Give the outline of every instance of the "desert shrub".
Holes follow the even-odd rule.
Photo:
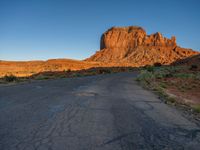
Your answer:
[[[130,72],[134,70],[133,68],[128,68],[128,72]]]
[[[164,78],[164,76],[165,78],[168,73],[159,71],[158,71],[154,73],[155,78],[160,79]]]
[[[167,100],[168,103],[174,104],[176,101],[176,99],[172,97],[168,97]]]
[[[171,73],[176,73],[180,71],[181,69],[185,69],[181,66],[166,66],[168,67],[163,67],[163,69]]]
[[[199,80],[200,80],[200,73],[197,73],[196,75],[196,79]]]
[[[184,73],[178,73],[173,75],[175,76],[173,77],[182,78],[195,78],[195,75],[194,74]]]
[[[150,80],[155,79],[160,79],[166,77],[166,76],[168,73],[167,71],[160,68],[152,67],[147,67],[146,70],[141,70],[137,80],[140,81],[150,82]]]
[[[17,81],[17,77],[13,75],[9,75],[9,77],[7,74],[6,77],[5,75],[3,79],[7,82],[12,82]]]
[[[169,78],[173,77],[173,74],[172,73],[168,73],[164,76],[167,78]]]
[[[167,78],[176,77],[180,77],[184,78],[184,77],[186,78],[193,77],[193,74],[189,74],[189,76],[186,72],[184,75],[179,73],[181,69],[185,69],[183,67],[171,66],[165,66],[163,67],[156,67],[154,70],[156,78]]]
[[[84,76],[80,73],[74,73],[73,72],[72,77],[81,77]]]
[[[33,79],[39,80],[43,80],[50,79],[50,76],[46,75],[38,74],[40,75],[35,76],[35,78]]]
[[[111,70],[109,69],[99,69],[97,73],[98,74],[107,74],[111,73]]]
[[[173,77],[174,77],[175,74],[177,74],[178,70],[182,68],[178,67],[170,66],[171,67],[167,66],[160,67],[156,66],[158,67],[152,66],[148,66],[144,67],[145,71],[142,72],[142,76],[144,76],[145,72],[146,73],[148,77],[151,72],[151,76],[152,76],[156,79],[168,78]]]
[[[193,64],[193,65],[190,66],[190,70],[194,70],[198,69],[198,66]]]
[[[104,70],[102,69],[100,69],[95,72],[98,74],[103,74],[104,72]]]
[[[153,72],[155,68],[154,66],[146,66],[145,69],[150,72]]]
[[[150,80],[155,79],[155,77],[153,73],[145,70],[142,70],[137,78],[138,81],[145,82],[149,84],[150,82]]]
[[[199,113],[200,113],[200,105],[195,105],[191,107],[193,108],[194,112]]]
[[[71,71],[71,69],[69,69],[68,68],[67,73],[70,73]]]
[[[173,76],[169,70],[163,67],[157,67],[156,69],[155,67],[153,74],[154,72],[155,78],[159,79],[168,77],[172,77]]]
[[[81,74],[85,75],[83,76],[89,76],[98,74],[97,73],[97,71],[91,70],[87,71],[87,70]]]
[[[65,74],[61,74],[57,76],[60,78],[66,78],[66,75]]]
[[[159,84],[160,87],[165,89],[166,88],[167,88],[166,84],[162,82]]]

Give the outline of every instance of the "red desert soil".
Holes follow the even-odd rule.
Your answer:
[[[185,78],[172,78],[167,80],[169,87],[168,85],[167,92],[170,94],[172,94],[176,96],[181,101],[190,105],[194,105],[196,104],[200,105],[200,55],[196,55],[182,60],[180,60],[173,64],[176,66],[181,66],[184,68],[182,69],[178,72],[186,75],[191,74],[195,77]]]
[[[71,70],[78,70],[87,69],[93,67],[99,67],[126,66],[139,67],[147,65],[152,65],[156,63],[166,64],[170,64],[175,61],[191,56],[198,54],[198,52],[192,50],[179,47],[176,43],[176,39],[174,36],[170,39],[163,37],[162,34],[158,32],[154,34],[147,35],[143,28],[134,26],[128,27],[114,27],[105,32],[102,36],[100,44],[100,48],[101,50],[89,58],[83,61],[72,60],[68,59],[56,59],[45,61],[30,61],[24,62],[4,61],[0,61],[0,77],[7,75],[12,74],[16,76],[29,76],[40,72],[53,71],[62,71],[70,69]]]
[[[194,79],[185,79],[175,78],[171,78],[167,80],[168,84],[168,85],[165,91],[166,91],[166,93],[173,97],[175,97],[179,102],[184,103],[190,105],[200,104],[200,80]]]
[[[174,72],[173,73],[173,77],[167,77],[159,79],[155,82],[157,82],[161,84],[165,84],[166,86],[164,91],[169,95],[176,98],[179,102],[190,105],[200,105],[200,55],[194,55],[196,56],[189,57],[185,59],[180,60],[172,64],[175,67],[181,68]]]

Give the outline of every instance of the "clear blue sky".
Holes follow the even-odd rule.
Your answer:
[[[89,56],[99,49],[100,37],[102,33],[112,26],[124,26],[135,25],[142,26],[147,32],[149,34],[159,31],[165,36],[170,37],[174,34],[177,38],[177,43],[183,47],[199,50],[200,48],[200,0],[70,0],[0,0],[0,60],[30,60],[56,58],[64,58],[83,59]]]

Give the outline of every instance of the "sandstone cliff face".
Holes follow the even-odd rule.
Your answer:
[[[191,49],[180,48],[176,43],[176,38],[173,36],[169,39],[162,36],[162,34],[158,32],[154,34],[147,35],[143,28],[134,26],[128,27],[114,27],[110,29],[103,34],[101,38],[100,50],[96,54],[85,60],[90,61],[106,62],[109,63],[111,62],[116,63],[129,63],[135,66],[153,65],[154,63],[169,64],[179,59],[182,59],[192,55],[199,54]]]

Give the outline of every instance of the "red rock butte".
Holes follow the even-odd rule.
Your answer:
[[[131,64],[134,66],[140,66],[151,65],[157,63],[166,64],[170,64],[175,61],[181,59],[197,54],[199,53],[190,49],[188,49],[179,47],[176,43],[176,37],[172,35],[171,39],[162,36],[162,34],[158,32],[154,34],[147,35],[145,30],[141,27],[133,26],[127,27],[113,27],[104,33],[101,38],[100,46],[100,50],[95,54],[85,61],[92,61],[108,63],[127,64]]]
[[[103,34],[101,38],[100,45],[100,50],[95,54],[89,58],[83,61],[74,60],[66,59],[56,59],[45,61],[30,61],[22,62],[4,61],[0,61],[0,77],[12,74],[18,76],[28,76],[42,72],[55,71],[72,70],[76,70],[87,69],[93,67],[111,67],[115,66],[124,67],[130,66],[133,67],[137,67],[149,65],[154,65],[155,63],[166,64],[170,64],[182,59],[195,55],[200,53],[192,50],[179,47],[176,43],[176,38],[173,36],[169,39],[162,36],[162,34],[158,32],[154,34],[147,35],[143,28],[134,26],[128,27],[114,27],[110,29]]]

